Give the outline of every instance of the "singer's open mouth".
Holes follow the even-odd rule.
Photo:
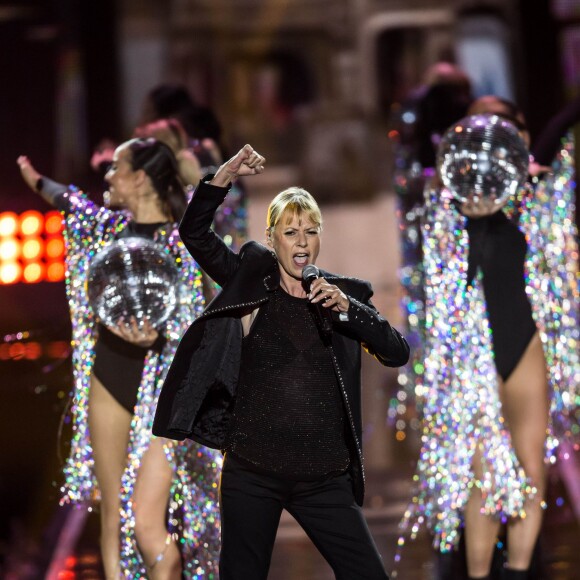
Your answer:
[[[309,258],[309,254],[305,253],[298,253],[300,254],[295,254],[293,257],[294,261],[297,266],[302,267],[308,263]]]

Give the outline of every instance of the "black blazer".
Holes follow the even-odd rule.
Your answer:
[[[269,294],[278,288],[280,280],[278,263],[274,253],[266,247],[253,241],[245,244],[237,255],[211,230],[213,215],[227,194],[227,188],[219,188],[202,182],[198,187],[181,222],[179,230],[185,245],[201,267],[222,287],[221,291],[193,323],[182,338],[160,394],[153,429],[153,434],[179,440],[189,438],[210,447],[222,449],[226,439],[237,387],[241,356],[242,336],[241,318],[268,300]],[[351,455],[351,469],[356,500],[361,505],[364,495],[364,477],[361,441],[362,430],[360,380],[361,345],[385,366],[400,366],[408,361],[409,348],[404,338],[379,314],[371,303],[372,290],[369,282],[338,276],[322,271],[320,275],[337,286],[349,297],[350,305],[347,319],[332,311],[333,333],[329,347],[350,427],[350,436],[347,442]]]

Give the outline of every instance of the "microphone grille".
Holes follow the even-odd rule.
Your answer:
[[[302,278],[305,280],[312,278],[318,278],[319,276],[319,269],[313,264],[309,264],[303,268],[302,273]]]

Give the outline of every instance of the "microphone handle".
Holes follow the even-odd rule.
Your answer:
[[[320,302],[313,304],[317,317],[319,324],[319,328],[323,335],[328,336],[333,332],[332,324],[332,320],[330,310],[324,308]]]
[[[329,337],[333,333],[332,320],[330,310],[324,308],[320,302],[319,303],[310,303],[314,308],[318,325],[320,331],[325,337]],[[318,278],[318,275],[311,274],[305,278],[309,291],[314,280]]]

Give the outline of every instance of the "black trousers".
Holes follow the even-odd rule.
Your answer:
[[[286,509],[298,522],[333,569],[337,580],[388,580],[381,558],[359,506],[355,502],[352,490],[350,475],[346,473],[312,482],[297,482],[257,472],[230,454],[225,455],[220,486],[220,499],[222,534],[222,545],[220,559],[220,580],[266,580],[282,510]]]

